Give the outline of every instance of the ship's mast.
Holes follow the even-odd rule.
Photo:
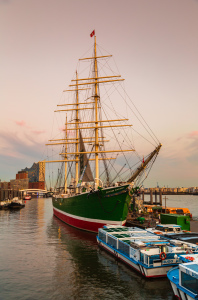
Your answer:
[[[79,170],[78,172],[79,165],[78,161],[79,159],[79,155],[77,153],[78,153],[79,137],[79,122],[78,124],[79,120],[79,100],[78,83],[78,74],[76,70],[76,155],[75,154],[76,161],[75,176],[76,186],[78,183],[78,174]]]
[[[65,143],[65,178],[64,183],[65,181],[64,188],[66,194],[67,192],[67,143]],[[65,131],[65,140],[67,140],[67,116],[66,114],[66,118]]]
[[[95,82],[95,93],[94,97],[95,101],[95,183],[98,187],[99,181],[98,182],[99,175],[99,171],[98,154],[99,147],[98,138],[98,82],[97,61],[96,44],[96,37],[95,35],[94,46],[94,64]]]
[[[63,156],[63,160],[65,163],[65,193],[67,190],[67,162],[75,162],[75,180],[77,186],[79,179],[79,156],[83,154],[92,154],[96,157],[92,158],[89,157],[89,161],[95,161],[95,183],[96,189],[99,185],[99,160],[106,160],[115,159],[114,157],[108,158],[100,157],[98,156],[105,153],[126,152],[130,152],[135,150],[133,149],[123,150],[100,150],[98,145],[102,142],[108,142],[108,140],[104,140],[104,137],[99,137],[99,129],[107,128],[133,126],[129,124],[115,125],[111,123],[113,122],[128,121],[128,119],[99,120],[98,104],[99,98],[99,84],[123,81],[120,75],[106,76],[98,76],[98,67],[97,60],[111,57],[112,55],[97,56],[96,41],[96,36],[94,36],[94,56],[86,58],[82,58],[79,60],[88,60],[92,59],[94,63],[93,78],[78,78],[78,75],[76,71],[76,78],[71,81],[75,81],[75,84],[70,84],[71,89],[64,90],[63,92],[75,92],[76,98],[74,103],[60,104],[56,106],[66,106],[66,108],[71,105],[73,105],[76,107],[69,109],[63,109],[55,110],[55,112],[67,112],[71,113],[73,110],[75,113],[75,122],[66,122],[66,128],[64,129],[66,132],[65,139],[54,139],[49,141],[54,143],[46,144],[47,145],[56,145],[65,144],[65,153],[59,153],[59,155]],[[94,140],[95,149],[91,151],[84,151],[79,152],[79,130],[88,130],[93,128],[95,132],[95,136],[84,138],[85,139],[84,143],[90,143]],[[95,101],[89,102],[79,102],[79,91],[89,89],[86,85],[93,85],[94,89],[93,97]],[[95,113],[93,121],[80,122],[79,117],[79,110],[93,110],[94,105]],[[76,130],[75,138],[67,138],[67,130]],[[75,144],[75,152],[68,152],[67,144]],[[89,107],[81,107],[81,105],[88,105],[93,103],[93,106]],[[61,160],[56,160],[47,161],[48,163],[55,162],[61,162]],[[75,158],[71,159],[67,158],[71,156],[75,155]],[[108,122],[108,125],[102,124]],[[81,88],[81,86],[85,86],[85,88]],[[75,125],[74,127],[71,125]]]

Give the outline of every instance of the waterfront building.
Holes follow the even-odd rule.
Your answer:
[[[29,185],[29,180],[28,178],[24,178],[22,179],[18,179],[10,180],[10,189],[13,190],[17,191],[23,189],[27,189]]]
[[[1,181],[0,187],[1,185],[1,189],[10,189],[10,182],[4,182],[6,181],[2,182]]]
[[[0,182],[0,188],[3,190],[12,190],[17,191],[25,189],[45,189],[45,164],[44,162],[40,162],[38,163],[34,163],[31,168],[27,168],[23,169],[16,174],[16,179],[11,179],[10,182],[1,182],[1,179]]]
[[[34,182],[44,182],[45,180],[45,163],[43,162],[37,162],[39,163],[34,163],[31,168],[27,168],[26,166],[26,168],[21,170],[21,172],[26,172],[28,174],[29,182],[33,183]]]

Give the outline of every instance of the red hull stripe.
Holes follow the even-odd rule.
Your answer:
[[[103,226],[108,224],[110,225],[125,225],[126,221],[122,221],[122,224],[121,223],[120,221],[110,221],[91,219],[85,218],[72,215],[64,212],[55,208],[53,208],[54,215],[61,220],[66,223],[74,227],[88,231],[95,232],[97,233],[99,228],[103,227]]]

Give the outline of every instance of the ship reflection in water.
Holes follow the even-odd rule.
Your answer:
[[[166,278],[151,280],[145,279],[134,271],[130,269],[122,263],[119,262],[105,251],[98,248],[95,234],[90,233],[78,230],[69,226],[54,218],[53,223],[53,227],[57,226],[57,238],[59,239],[58,254],[60,250],[63,256],[56,255],[56,268],[54,271],[54,287],[56,291],[60,289],[60,281],[65,285],[61,287],[63,293],[74,299],[132,299],[172,299],[172,295],[169,282]]]
[[[7,300],[18,299],[22,300],[31,299],[56,299],[60,300],[65,299],[155,299],[173,299],[173,294],[167,279],[147,280],[143,278],[138,274],[121,263],[119,263],[110,255],[104,251],[99,249],[96,240],[96,235],[91,233],[81,231],[64,224],[53,216],[51,199],[43,198],[38,198],[27,202],[24,209],[13,213],[6,211],[0,211],[0,243],[1,247],[0,256],[0,288],[1,292],[0,299]]]

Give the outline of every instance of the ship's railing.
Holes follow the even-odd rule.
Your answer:
[[[113,248],[120,251],[122,253],[128,256],[130,256],[130,245],[121,240],[118,239],[118,238],[106,233],[105,231],[101,230],[99,230],[98,235],[99,239],[111,246]]]
[[[175,257],[175,253],[166,253],[166,256],[164,260],[161,259],[160,254],[147,255],[146,253],[142,253],[141,251],[140,256],[140,261],[145,264],[151,267],[152,266],[154,267],[158,265],[167,265],[174,264],[178,263],[178,259]]]
[[[127,255],[128,256],[130,256],[130,245],[126,243],[121,241],[122,240],[118,240],[118,250],[123,253]]]
[[[97,181],[101,182],[101,187],[103,187],[103,183],[101,179],[99,178],[95,178],[94,181],[95,185],[95,189],[97,189],[99,184],[97,184]]]
[[[99,239],[100,239],[104,242],[108,244],[114,248],[117,249],[118,247],[118,239],[115,237],[106,233],[105,231],[101,230],[99,230],[98,235]]]
[[[114,248],[117,249],[117,245],[118,239],[110,235],[107,235],[107,243]]]
[[[106,243],[106,232],[104,232],[100,230],[99,229],[98,236],[102,241]]]

